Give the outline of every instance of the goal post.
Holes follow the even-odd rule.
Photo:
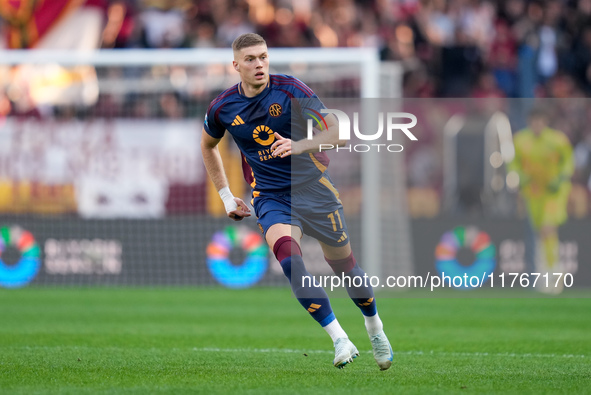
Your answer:
[[[52,226],[67,228],[71,213],[87,219],[94,226],[107,230],[110,226],[124,233],[135,231],[143,226],[158,228],[159,224],[148,222],[171,218],[164,227],[180,234],[191,227],[186,223],[175,229],[180,222],[175,215],[184,213],[191,189],[186,186],[204,174],[196,171],[188,175],[180,167],[199,165],[190,151],[197,148],[194,135],[183,133],[184,128],[200,127],[207,104],[220,92],[238,81],[238,75],[230,67],[232,49],[147,50],[130,49],[80,52],[53,50],[18,50],[0,51],[0,92],[5,91],[10,98],[12,92],[10,71],[13,66],[58,66],[65,69],[86,66],[96,70],[89,86],[79,87],[81,92],[70,96],[70,103],[83,103],[70,105],[44,103],[43,108],[53,108],[53,113],[18,125],[19,133],[34,133],[35,125],[46,125],[49,130],[59,129],[76,141],[73,148],[49,146],[51,158],[41,164],[46,166],[67,161],[80,154],[72,151],[87,144],[103,144],[108,155],[112,154],[103,130],[108,130],[107,135],[122,139],[127,146],[119,154],[125,155],[140,150],[139,162],[123,161],[114,180],[63,180],[72,173],[55,174],[42,182],[45,188],[52,183],[52,176],[75,188],[91,185],[85,192],[100,194],[101,185],[108,189],[118,182],[133,179],[146,196],[136,196],[137,202],[103,217],[93,215],[92,207],[85,217],[79,211],[66,213],[53,224],[43,217],[43,240],[37,240],[43,254],[54,252],[57,258],[91,262],[73,269],[64,263],[62,272],[55,268],[34,280],[40,284],[79,282],[83,283],[144,284],[191,284],[204,282],[194,279],[210,276],[183,261],[175,270],[174,259],[190,261],[200,260],[205,257],[196,250],[183,258],[182,253],[171,254],[169,269],[179,272],[169,276],[155,262],[148,264],[145,274],[140,269],[145,255],[125,252],[127,245],[108,239],[102,244],[92,246],[100,258],[88,259],[89,251],[75,258],[59,255],[66,246],[59,237],[50,237]],[[385,74],[376,49],[368,48],[270,48],[271,71],[294,75],[310,85],[321,99],[332,97],[375,98],[401,92],[401,69],[395,64],[389,64]],[[409,234],[398,240],[395,232],[408,230],[408,218],[401,216],[397,225],[384,225],[381,216],[380,192],[384,183],[383,177],[390,175],[377,155],[364,155],[361,162],[360,191],[362,195],[359,209],[361,260],[368,273],[379,276],[383,271],[383,261],[393,256],[384,250],[395,248],[405,256],[410,257]],[[166,162],[158,180],[136,176],[138,168],[147,173],[155,160],[141,156],[157,146],[170,152],[177,150],[182,154],[163,155],[159,160]],[[7,224],[23,223],[22,228],[36,226],[36,211],[29,206],[16,213],[4,210],[0,207],[0,219]],[[191,105],[182,117],[171,122],[163,109],[167,102],[159,96],[180,94]],[[139,277],[101,278],[110,266],[96,263],[102,259],[113,267],[121,266],[120,274],[125,274],[126,261],[136,259],[129,273]],[[232,225],[218,218],[209,217],[201,202],[198,209],[188,209],[189,215],[197,215],[200,221],[212,221],[211,229]],[[10,119],[0,127],[0,136],[14,136],[15,120]],[[172,203],[173,183],[188,188],[186,194]],[[144,139],[139,133],[133,134],[129,129],[145,129],[145,144],[152,144],[151,148],[138,148],[136,139]],[[174,241],[167,248],[184,248],[191,243],[190,237],[182,236],[182,242]],[[150,211],[137,208],[143,198],[156,206]],[[3,167],[0,177],[13,183],[15,175]],[[52,79],[45,74],[35,78],[35,83],[52,84]],[[198,247],[206,250],[212,235],[199,234],[204,240]],[[399,194],[398,211],[403,213],[405,204],[403,193]],[[399,176],[394,182],[399,190],[405,186],[405,180]],[[72,202],[84,195],[77,191],[69,195]],[[61,237],[74,245],[75,235]],[[112,94],[116,102],[105,104],[107,96]],[[38,180],[26,180],[33,174],[25,174],[25,181],[32,185]],[[109,111],[96,111],[97,106],[108,106]],[[402,153],[396,160],[397,166],[404,163]],[[166,140],[158,135],[158,130],[168,133]],[[112,223],[93,224],[111,217]],[[110,166],[106,161],[88,166]],[[93,240],[91,230],[83,241]],[[127,229],[127,225],[134,220],[141,221]],[[87,133],[85,142],[79,137],[82,132]],[[191,139],[188,144],[178,143],[186,138]],[[118,196],[102,196],[113,201]],[[58,84],[64,81],[54,77]]]

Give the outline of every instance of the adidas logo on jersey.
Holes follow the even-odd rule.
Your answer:
[[[343,230],[342,235],[338,240],[337,242],[339,243],[345,241],[348,237],[347,235]]]
[[[242,125],[245,123],[239,115],[237,115],[231,125],[231,126],[235,126]]]

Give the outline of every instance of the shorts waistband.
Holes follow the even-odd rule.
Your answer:
[[[318,177],[311,179],[299,184],[297,184],[288,189],[275,190],[271,191],[259,190],[253,189],[252,192],[253,197],[269,195],[269,194],[280,195],[287,195],[293,193],[291,192],[296,192],[305,188],[317,182],[322,178],[326,176],[327,172],[322,172]]]

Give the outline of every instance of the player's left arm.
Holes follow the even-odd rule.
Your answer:
[[[566,180],[570,180],[574,172],[575,168],[573,149],[570,141],[567,136],[563,134],[561,137],[561,142],[559,146],[559,149],[561,153],[561,164],[560,173]]]
[[[567,136],[561,133],[557,136],[555,149],[559,152],[560,156],[559,169],[558,176],[548,184],[548,191],[555,194],[565,182],[569,182],[574,172],[574,158],[572,146]]]
[[[325,118],[328,128],[323,132],[315,134],[312,139],[303,139],[296,141],[283,137],[278,133],[274,133],[276,140],[271,147],[274,156],[286,157],[292,155],[298,155],[306,153],[310,153],[319,152],[321,146],[334,148],[346,145],[346,140],[341,140],[339,137],[339,129],[338,122],[333,114],[329,114]]]

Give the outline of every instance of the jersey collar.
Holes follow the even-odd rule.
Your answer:
[[[238,82],[238,92],[242,98],[243,97],[245,99],[254,99],[261,96],[262,95],[267,92],[269,88],[271,83],[271,79],[269,77],[269,80],[264,89],[258,94],[252,97],[247,97],[244,93],[244,91],[242,87],[242,80],[239,84]]]

